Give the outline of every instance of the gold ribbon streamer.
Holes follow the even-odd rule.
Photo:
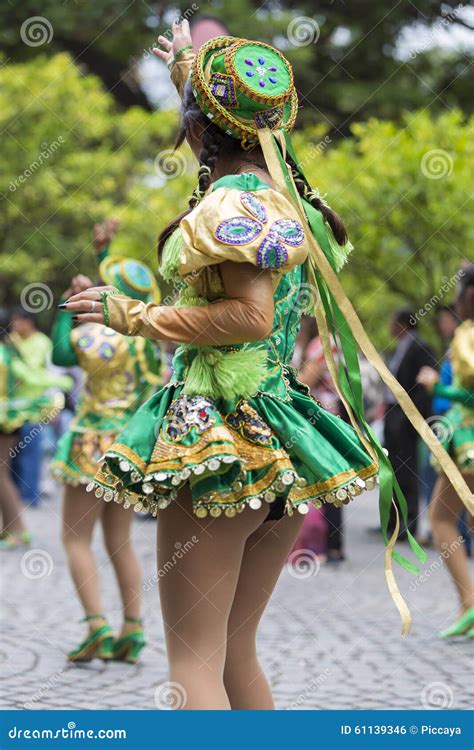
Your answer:
[[[461,473],[436,436],[424,419],[405,390],[392,374],[369,339],[355,310],[346,295],[336,274],[312,234],[308,232],[307,237],[312,248],[314,259],[323,278],[329,286],[337,304],[344,315],[358,345],[370,363],[376,370],[384,383],[389,387],[410,422],[431,451],[462,501],[472,515],[474,511],[474,496],[471,492]],[[277,187],[296,207],[305,225],[307,221],[301,205],[295,201],[288,188],[287,181],[273,146],[271,130],[266,128],[259,130],[259,139],[270,174]]]
[[[389,387],[409,420],[432,452],[465,506],[472,514],[474,510],[474,498],[460,472],[422,416],[408,395],[387,367],[369,339],[351,303],[347,297],[337,277],[312,233],[307,233],[312,250],[308,265],[308,276],[316,292],[317,288],[312,263],[316,265],[323,278],[329,286],[337,304],[344,315],[358,345],[385,384]],[[266,163],[275,186],[297,209],[304,224],[308,222],[299,198],[295,199],[288,187],[289,180],[294,185],[293,179],[289,168],[286,176],[275,152],[271,131],[267,128],[259,130],[259,139]],[[393,571],[392,556],[400,526],[398,509],[392,497],[392,503],[395,509],[396,523],[394,531],[386,546],[384,571],[387,585],[390,595],[399,612],[402,622],[402,636],[409,633],[411,625],[411,616],[408,607],[399,590]],[[332,351],[327,323],[319,302],[315,306],[315,315],[320,333],[325,359],[336,388],[359,438],[373,457],[373,452],[356,421],[351,408],[338,386],[337,370]],[[282,133],[278,133],[274,136],[281,146],[283,155],[286,155],[286,144]]]
[[[384,569],[387,586],[392,599],[399,612],[402,622],[402,627],[401,636],[408,635],[411,628],[411,616],[410,611],[406,603],[401,594],[396,581],[393,570],[392,555],[400,529],[400,522],[398,509],[392,497],[392,504],[394,508],[396,521],[394,531],[387,544],[385,550],[385,560]]]

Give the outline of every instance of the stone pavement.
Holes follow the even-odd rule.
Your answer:
[[[454,591],[436,552],[430,549],[423,582],[398,569],[397,578],[411,608],[414,622],[411,635],[401,639],[399,618],[384,584],[383,547],[379,539],[366,531],[377,522],[376,496],[364,495],[345,509],[347,560],[338,566],[301,566],[284,571],[261,627],[260,653],[275,692],[278,709],[379,709],[466,708],[472,704],[472,661],[472,641],[440,642],[435,632],[453,619],[457,606]],[[2,626],[0,646],[1,679],[0,684],[0,708],[75,709],[156,709],[155,697],[167,679],[165,654],[156,588],[146,583],[154,574],[154,522],[137,520],[134,525],[134,536],[144,573],[144,612],[149,643],[138,666],[95,661],[84,667],[68,666],[63,655],[81,640],[85,627],[79,623],[81,612],[71,584],[59,538],[59,501],[50,498],[38,509],[28,511],[28,523],[34,534],[34,552],[14,551],[1,553],[3,580],[1,604]],[[117,589],[98,534],[95,545],[100,568],[106,610],[115,626],[120,622]]]

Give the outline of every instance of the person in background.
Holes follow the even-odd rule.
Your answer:
[[[48,388],[55,387],[67,390],[73,387],[73,381],[69,378],[51,373],[42,368],[35,370],[30,369],[11,344],[7,335],[8,327],[8,316],[2,315],[0,322],[0,511],[1,519],[0,550],[8,550],[31,544],[31,534],[27,531],[23,518],[23,510],[18,488],[12,477],[12,457],[21,455],[27,445],[27,441],[23,444],[21,438],[21,429],[25,424],[38,422],[56,413],[61,406],[60,397],[50,398],[43,394]]]
[[[37,374],[46,372],[50,366],[52,343],[48,336],[38,329],[36,319],[34,314],[19,307],[13,311],[10,320],[10,331],[9,342],[28,370]],[[20,440],[23,445],[22,450],[18,452],[12,462],[12,477],[18,487],[22,500],[29,505],[38,505],[40,498],[40,484],[42,453],[42,432],[37,423],[29,421],[20,428]],[[27,382],[23,380],[18,383],[17,392],[17,398],[34,399],[43,395],[45,386],[40,385],[41,378]]]
[[[69,662],[88,661],[94,658],[114,659],[135,663],[145,644],[141,615],[141,577],[139,565],[131,540],[131,527],[134,513],[126,513],[113,502],[105,503],[86,491],[86,486],[94,477],[98,462],[141,404],[161,383],[161,358],[159,346],[144,339],[121,335],[105,325],[94,323],[75,325],[70,314],[62,312],[58,316],[53,327],[53,364],[65,367],[80,366],[86,378],[76,412],[67,432],[62,436],[51,464],[51,474],[65,486],[63,505],[63,540],[71,574],[84,611],[89,630],[87,637],[68,656]],[[109,245],[117,229],[117,222],[110,220],[94,228],[94,242],[99,262],[99,275],[103,283],[113,284],[123,293],[143,302],[160,301],[159,289],[152,272],[141,262],[108,253]],[[122,599],[124,619],[120,636],[115,639],[102,609],[97,569],[91,547],[94,528],[101,521],[105,545],[116,575]],[[63,296],[61,308],[69,297],[94,285],[86,276],[76,276]]]
[[[465,269],[459,286],[455,312],[463,322],[457,329],[450,348],[453,373],[453,385],[443,385],[436,370],[428,367],[422,368],[416,381],[435,397],[444,397],[454,404],[444,416],[438,436],[461,470],[470,489],[474,491],[474,264]],[[443,551],[447,567],[457,590],[460,603],[460,615],[454,623],[439,633],[440,637],[447,638],[466,635],[474,639],[474,582],[470,574],[466,548],[460,541],[458,526],[458,518],[464,510],[464,505],[444,474],[440,473],[436,482],[431,503],[431,521],[435,542]]]
[[[406,499],[408,508],[408,527],[411,534],[416,535],[419,504],[419,487],[418,440],[417,433],[390,391],[387,389],[384,423],[384,442],[401,489]],[[431,398],[424,388],[417,381],[417,376],[423,366],[434,367],[435,361],[432,349],[417,333],[417,318],[410,310],[400,309],[394,313],[391,323],[391,333],[398,343],[388,363],[390,370],[410,396],[423,417],[428,418],[431,413]],[[395,518],[392,512],[390,527],[392,533],[395,527]],[[406,529],[401,529],[400,538],[406,538]]]

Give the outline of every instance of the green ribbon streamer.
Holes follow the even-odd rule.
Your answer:
[[[338,358],[338,385],[347,400],[362,431],[376,454],[379,465],[380,490],[379,497],[379,511],[382,533],[385,543],[388,544],[388,527],[393,496],[395,496],[401,516],[406,528],[408,540],[412,550],[422,564],[426,561],[427,556],[408,529],[407,503],[396,477],[390,461],[386,455],[380,442],[365,418],[360,368],[357,352],[357,345],[347,320],[337,304],[327,284],[315,264],[314,271],[330,334],[337,343],[339,341],[338,351],[342,353]],[[336,263],[326,234],[326,230],[320,219],[320,212],[303,199],[302,204],[312,232],[332,268],[336,271]],[[294,186],[288,175],[288,170],[275,138],[272,137],[274,148],[281,165],[288,189],[296,203],[300,197],[296,194]],[[391,556],[399,565],[415,575],[419,573],[419,568],[394,549]],[[288,135],[285,134],[287,151],[294,162],[299,164]]]

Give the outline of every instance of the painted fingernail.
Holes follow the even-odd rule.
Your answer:
[[[59,310],[60,309],[65,309],[67,306],[67,302],[63,302],[65,303],[62,303],[57,306]]]

